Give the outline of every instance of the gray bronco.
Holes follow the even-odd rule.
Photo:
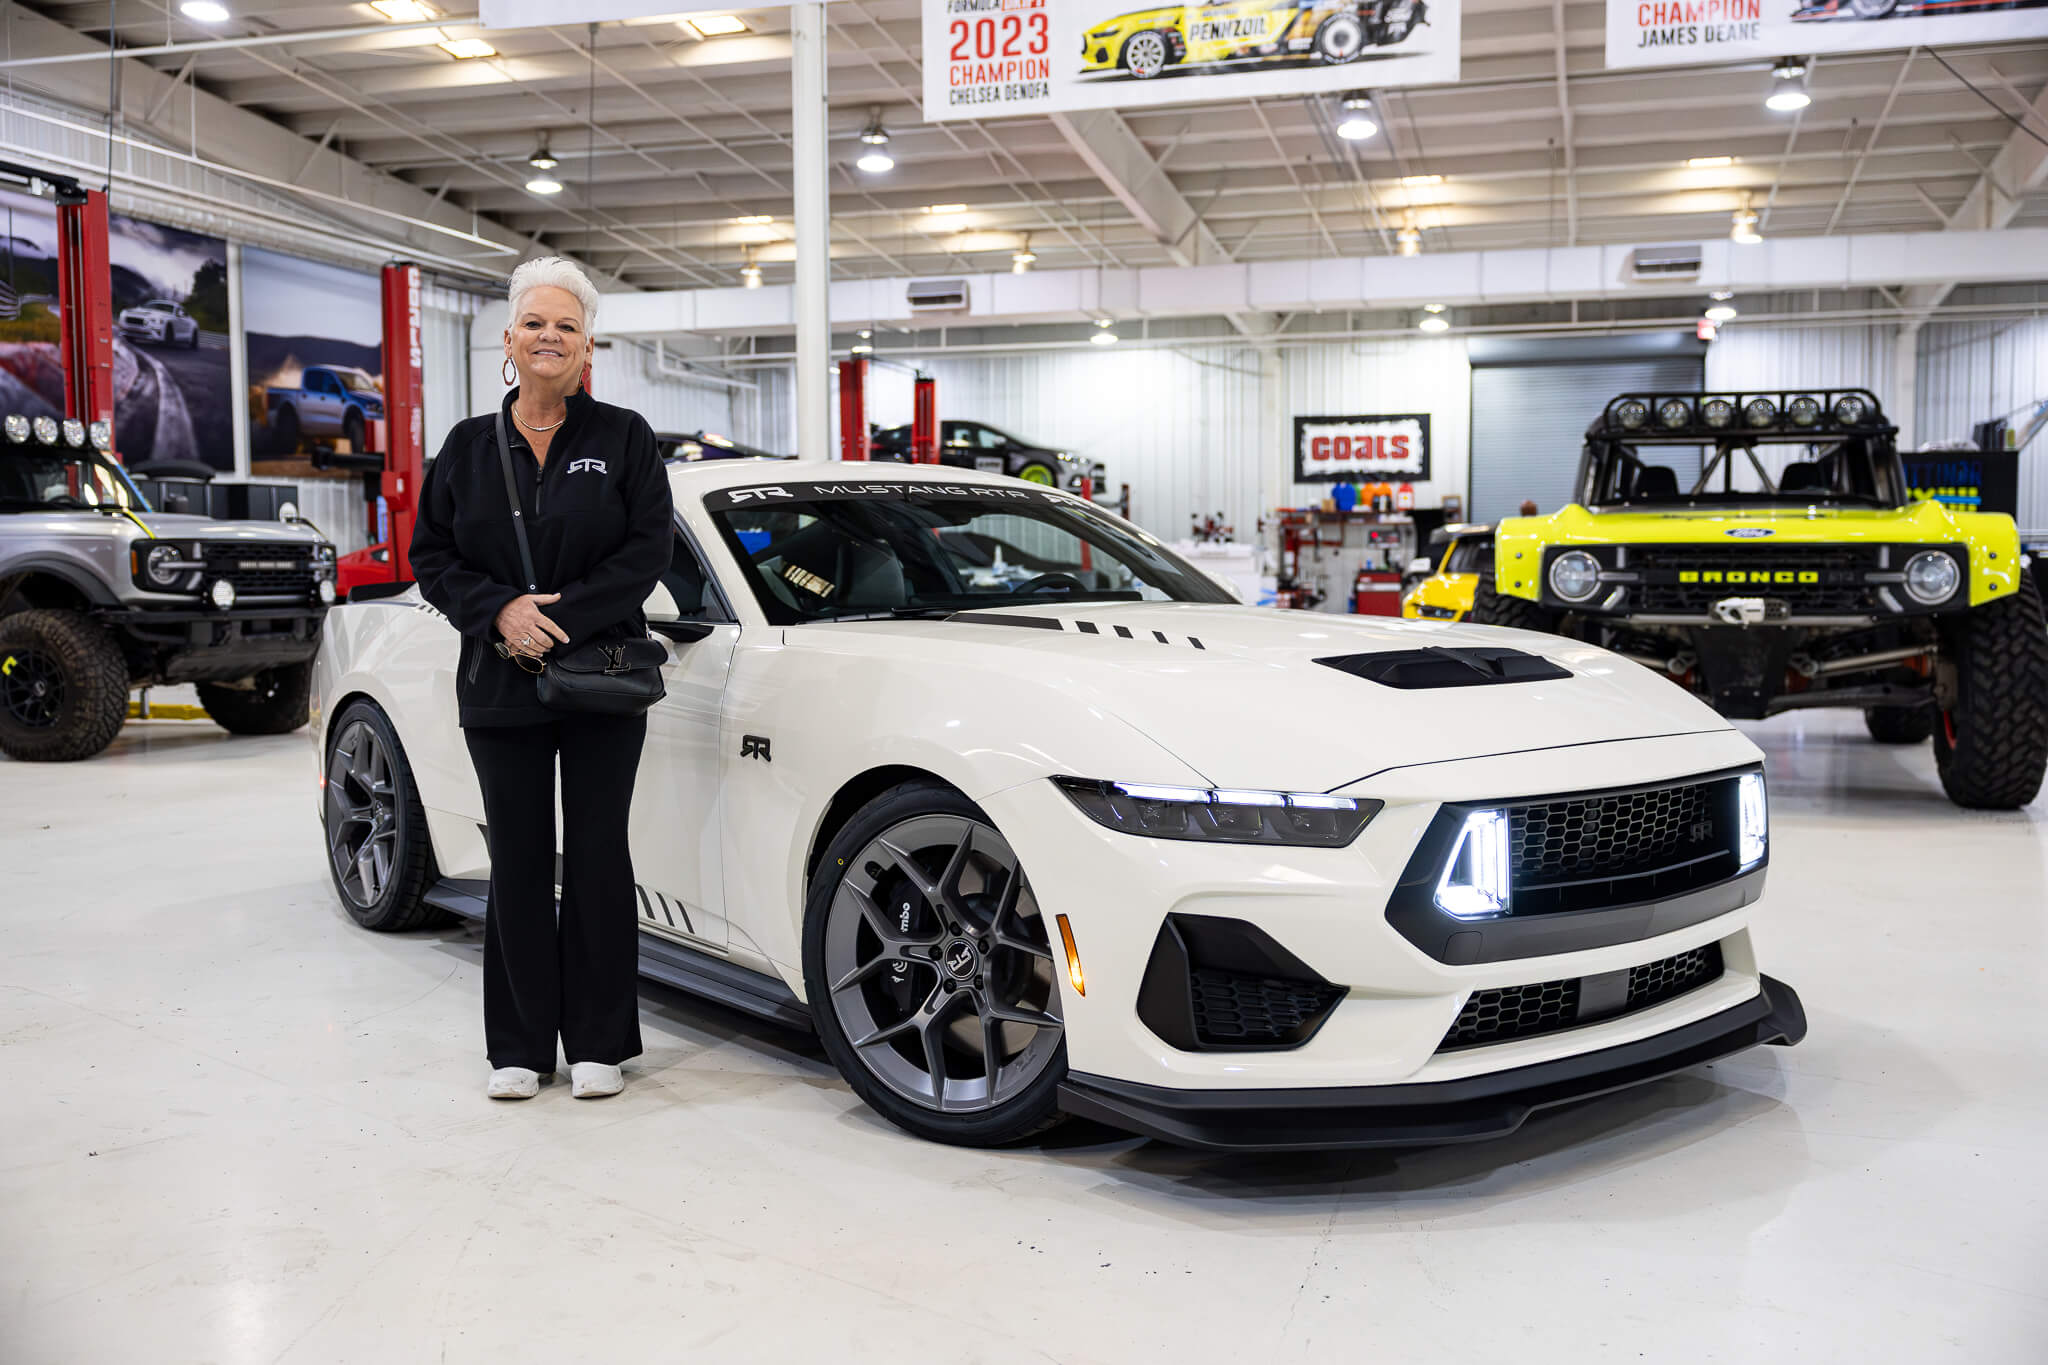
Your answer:
[[[132,687],[194,682],[207,713],[226,730],[242,734],[283,734],[306,724],[313,664],[325,612],[335,598],[335,548],[307,526],[156,513],[109,455],[106,426],[16,415],[0,421],[0,750],[19,760],[74,760],[106,749],[125,721]]]

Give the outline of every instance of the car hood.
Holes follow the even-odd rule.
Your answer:
[[[1885,542],[1929,540],[1957,532],[1956,514],[1938,501],[1924,500],[1905,507],[1702,507],[1653,511],[1636,509],[1595,512],[1573,505],[1546,519],[1521,519],[1503,523],[1497,535],[1503,539],[1524,539],[1540,530],[1546,544],[1587,543],[1798,543]]]
[[[1708,707],[1640,665],[1598,648],[1556,637],[1493,627],[1200,604],[1088,603],[961,613],[947,619],[832,623],[791,630],[789,640],[901,662],[926,678],[960,670],[961,685],[1005,687],[1001,712],[1021,725],[1074,723],[1071,707],[1034,708],[1029,693],[1039,687],[1130,724],[1218,786],[1328,792],[1389,768],[1527,751],[1732,728]],[[1571,672],[1569,678],[1459,687],[1399,688],[1368,680],[1317,660],[1434,647],[1509,647],[1553,661]]]
[[[223,521],[196,514],[148,512],[138,514],[157,539],[202,539],[214,542],[226,541],[282,543],[320,543],[323,539],[310,528],[266,521]]]

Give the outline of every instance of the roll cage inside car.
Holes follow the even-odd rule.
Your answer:
[[[1634,393],[1615,398],[1588,430],[1579,479],[1579,502],[1592,509],[1838,503],[1893,507],[1907,502],[1904,471],[1895,444],[1896,432],[1867,390],[1838,390],[1791,393]],[[1669,457],[1686,448],[1708,448],[1697,476],[1688,482]],[[1757,454],[1760,446],[1798,455],[1772,468]]]

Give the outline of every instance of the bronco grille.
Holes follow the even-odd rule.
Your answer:
[[[1865,574],[1877,568],[1876,551],[1854,546],[1781,546],[1755,542],[1742,545],[1658,545],[1629,547],[1626,560],[1628,570],[1641,574],[1628,599],[1629,611],[1706,616],[1714,602],[1732,595],[1782,599],[1791,615],[1858,615],[1881,609],[1873,586],[1865,582]]]
[[[233,586],[238,597],[290,596],[309,597],[316,588],[307,545],[209,544],[204,547],[205,577],[208,582],[223,578]]]
[[[1720,945],[1716,943],[1627,970],[1626,997],[1620,1005],[1602,1007],[1598,1002],[1616,998],[1603,977],[1579,978],[1474,991],[1437,1050],[1450,1051],[1552,1033],[1624,1016],[1660,1004],[1719,979],[1725,970]]]

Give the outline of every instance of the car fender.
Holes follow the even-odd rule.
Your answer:
[[[1063,773],[1178,785],[1207,785],[1200,774],[1126,721],[1052,687],[1032,685],[988,668],[967,665],[936,677],[907,658],[899,664],[833,648],[825,625],[802,628],[808,638],[795,647],[782,644],[783,631],[744,631],[727,680],[722,737],[721,815],[727,920],[751,938],[791,988],[802,996],[801,946],[810,857],[835,798],[848,784],[881,768],[907,768],[928,772],[977,801],[1006,788]],[[1043,831],[1003,830],[1024,862],[1058,856],[1058,846]]]
[[[9,584],[10,580],[33,573],[47,575],[64,583],[77,591],[95,606],[119,606],[120,600],[94,566],[72,559],[44,552],[0,559],[0,584]]]

